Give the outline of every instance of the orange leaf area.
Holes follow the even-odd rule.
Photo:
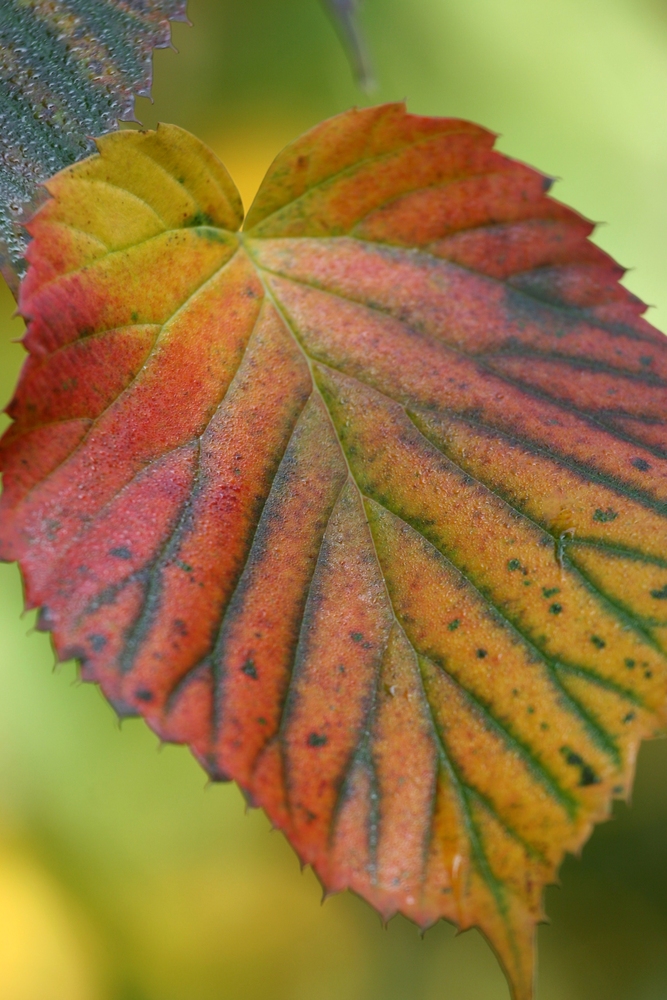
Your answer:
[[[29,354],[10,413],[14,421],[3,441],[2,557],[21,562],[29,606],[37,607],[61,658],[76,657],[121,714],[142,714],[161,739],[187,743],[214,780],[236,779],[252,804],[261,805],[330,892],[352,888],[388,918],[399,910],[425,928],[441,917],[483,930],[501,958],[517,1000],[532,996],[534,934],[544,885],[553,879],[565,851],[577,851],[615,797],[628,795],[639,740],[665,727],[667,604],[667,341],[642,318],[643,306],[617,283],[623,271],[587,239],[593,226],[548,196],[545,177],[493,150],[493,135],[464,121],[410,116],[400,104],[341,114],[293,143],[274,162],[246,219],[227,171],[197,139],[173,126],[99,139],[99,153],[52,178],[49,200],[31,222],[30,267],[20,297]]]

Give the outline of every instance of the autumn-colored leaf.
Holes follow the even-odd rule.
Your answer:
[[[186,0],[56,0],[2,0],[0,7],[0,266],[11,285],[24,268],[25,236],[19,224],[27,207],[34,201],[39,184],[60,169],[95,151],[91,136],[116,128],[119,119],[133,119],[135,95],[148,96],[151,84],[153,48],[170,46],[171,30],[169,20],[185,20]]]
[[[38,608],[61,658],[75,657],[121,713],[141,713],[162,739],[188,743],[213,778],[235,778],[252,804],[261,805],[330,892],[352,887],[388,918],[398,910],[425,927],[441,917],[485,931],[507,971],[516,1000],[532,996],[533,940],[544,885],[552,880],[565,851],[577,851],[615,797],[628,795],[639,740],[664,728],[667,699],[667,519],[666,340],[641,317],[643,306],[618,283],[623,271],[587,239],[592,225],[548,196],[546,177],[493,151],[493,135],[464,121],[410,116],[401,104],[350,112],[325,123],[288,147],[272,165],[243,226],[240,200],[224,168],[199,141],[174,126],[105,136],[96,155],[50,180],[51,199],[30,223],[29,271],[20,296],[28,353],[3,444],[2,557],[21,562],[28,604]]]

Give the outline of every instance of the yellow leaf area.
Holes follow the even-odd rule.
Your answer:
[[[410,116],[402,105],[385,105],[332,118],[286,148],[274,161],[243,224],[240,198],[223,166],[200,141],[173,126],[100,138],[98,154],[50,180],[51,199],[31,222],[30,269],[20,295],[28,354],[1,449],[4,475],[0,553],[21,563],[29,606],[39,608],[61,658],[76,657],[121,714],[142,714],[162,739],[187,743],[214,780],[236,779],[251,804],[262,806],[330,893],[351,887],[388,918],[399,910],[425,928],[440,918],[482,929],[501,959],[516,1000],[532,997],[535,924],[542,919],[541,896],[566,851],[577,851],[615,798],[628,796],[639,741],[665,727],[667,594],[667,341],[642,318],[643,306],[618,283],[623,271],[588,239],[592,225],[548,196],[548,179],[494,151],[491,134],[464,121]]]

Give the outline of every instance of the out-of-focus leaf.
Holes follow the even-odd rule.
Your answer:
[[[251,803],[261,805],[331,892],[352,887],[388,918],[398,910],[425,927],[442,917],[485,931],[507,971],[516,1000],[532,996],[534,924],[542,918],[541,893],[566,852],[579,849],[614,797],[628,795],[639,740],[664,728],[667,703],[667,341],[642,318],[643,306],[617,283],[623,271],[587,239],[592,225],[550,197],[544,176],[493,151],[492,135],[464,121],[409,116],[401,104],[345,113],[288,146],[271,167],[244,224],[239,196],[224,169],[200,141],[176,128],[110,134],[98,142],[99,154],[64,171],[47,183],[52,197],[30,223],[29,270],[19,297],[29,351],[2,446],[1,556],[21,562],[29,607],[39,607],[61,658],[76,657],[121,713],[140,713],[163,739],[187,743],[213,779],[236,779]]]
[[[55,172],[94,151],[93,137],[117,127],[118,120],[134,118],[134,95],[146,96],[150,93],[152,50],[170,45],[170,20],[186,20],[186,0],[2,0],[0,7],[0,267],[12,286],[24,269],[25,233],[19,224],[37,196],[38,185]]]
[[[356,20],[356,13],[358,6],[358,0],[323,0],[324,5],[332,17],[349,58],[352,70],[357,81],[364,90],[372,90],[374,82],[372,72],[365,44]]]

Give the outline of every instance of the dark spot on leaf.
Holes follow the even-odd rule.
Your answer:
[[[613,521],[618,517],[618,513],[610,507],[605,510],[598,508],[594,511],[593,520],[597,522],[605,523]]]
[[[549,608],[549,612],[554,615],[557,615],[561,613],[563,609],[562,605],[556,603],[552,603]]]
[[[653,357],[651,356],[640,356],[640,359],[639,357],[640,362],[643,366],[647,366],[651,365],[653,361]]]
[[[179,559],[174,560],[174,564],[184,571],[188,573],[193,572],[193,567],[190,565],[184,562]]]
[[[649,463],[645,460],[637,457],[632,459],[631,462],[632,466],[633,466],[640,471],[648,471],[651,467]]]
[[[534,714],[535,712],[535,708],[532,706],[528,706],[527,710],[527,714]]]
[[[149,702],[153,700],[154,695],[149,689],[142,688],[135,691],[135,697],[139,700],[145,702]]]
[[[450,631],[454,631],[458,628],[460,624],[460,620],[458,619],[454,619],[449,623],[448,628]]]
[[[246,675],[256,680],[258,676],[256,667],[252,659],[247,658],[241,667],[241,671]]]
[[[45,524],[47,537],[48,541],[54,541],[58,532],[60,529],[61,525],[59,521],[54,519],[47,519]]]
[[[521,569],[521,564],[519,560],[515,558],[512,559],[507,562],[507,567],[509,571],[515,571]]]
[[[130,549],[124,546],[120,546],[112,549],[108,552],[110,556],[124,560],[129,560],[133,557]]]
[[[486,657],[487,655],[487,650],[480,648],[479,648],[476,653],[477,657],[481,659]]]
[[[584,762],[583,758],[577,753],[566,747],[562,747],[561,751],[568,765],[580,768],[580,775],[579,786],[582,787],[598,784],[600,780],[591,766]]]
[[[260,725],[264,726],[267,724],[267,720],[263,717],[258,717],[257,721]]]
[[[137,311],[132,311],[131,314],[131,318],[133,322],[137,322],[139,317],[139,315]]]
[[[98,634],[91,634],[88,638],[90,644],[92,648],[95,652],[100,652],[107,644],[107,639],[104,635]]]
[[[653,672],[650,670],[646,670],[644,674],[645,678],[647,679],[651,679],[653,675]]]
[[[352,632],[351,631],[350,636],[354,642],[360,643],[363,639],[363,633],[357,632]]]
[[[319,734],[315,732],[311,732],[309,736],[307,741],[309,746],[314,747],[319,747],[323,746],[327,744],[328,740],[327,736],[323,734]]]
[[[667,600],[667,583],[661,589],[657,590],[651,590],[650,593],[653,598],[660,600]]]
[[[606,648],[606,642],[599,637],[595,635],[591,636],[591,641],[596,648],[601,649]]]
[[[625,662],[625,666],[630,669],[634,668],[636,664],[635,660],[631,658],[626,658],[624,662]]]
[[[545,598],[549,598],[560,592],[560,588],[556,587],[548,588],[543,587],[542,590],[543,595]]]
[[[635,713],[631,711],[627,713],[623,719],[623,723],[628,723],[632,721],[635,717]]]
[[[191,218],[189,225],[193,227],[204,226],[210,226],[213,224],[214,220],[209,214],[199,210]]]
[[[185,638],[188,634],[187,626],[184,620],[178,618],[173,620],[173,627],[177,634]]]
[[[600,783],[600,780],[591,766],[587,764],[584,764],[581,771],[581,775],[579,783],[580,786],[584,787]]]

